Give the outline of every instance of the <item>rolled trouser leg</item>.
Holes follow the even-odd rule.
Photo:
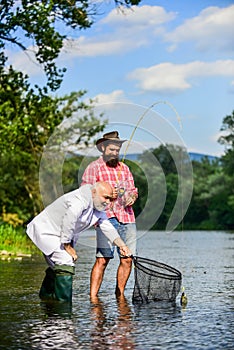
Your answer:
[[[50,267],[48,267],[45,272],[46,274],[46,275],[42,283],[39,293],[39,297],[43,300],[54,299],[55,297],[55,274],[54,270]]]
[[[55,282],[54,286],[55,290],[54,292],[55,296],[55,299],[61,301],[72,302],[72,292],[73,276],[75,273],[75,267],[66,265],[55,265],[54,269],[55,275]]]

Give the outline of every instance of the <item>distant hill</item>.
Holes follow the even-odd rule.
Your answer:
[[[211,163],[219,159],[220,158],[216,156],[206,155],[208,154],[203,154],[192,152],[188,152],[188,153],[190,157],[191,161],[195,161],[200,162],[205,158],[207,158],[210,162]]]
[[[198,153],[192,152],[188,152],[189,158],[190,156],[191,161],[195,161],[200,162],[203,160],[201,159],[207,158],[211,163],[219,159],[219,157],[215,156],[213,156],[205,154]],[[125,158],[129,160],[136,161],[140,155],[139,153],[133,153],[131,154],[127,154]],[[120,158],[121,159],[123,155],[121,155]]]

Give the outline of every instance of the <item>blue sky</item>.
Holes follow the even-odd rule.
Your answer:
[[[234,61],[233,57],[234,45],[234,2],[226,0],[199,0],[191,2],[186,0],[143,0],[140,5],[129,10],[119,11],[108,1],[101,1],[100,6],[101,15],[95,18],[95,23],[89,30],[70,32],[72,40],[67,42],[57,64],[68,68],[62,85],[58,93],[62,95],[74,91],[82,89],[88,90],[85,98],[97,99],[97,111],[104,111],[105,117],[109,118],[109,124],[106,130],[119,129],[122,138],[129,138],[134,127],[141,117],[145,113],[138,130],[134,135],[134,141],[145,145],[156,146],[156,141],[169,142],[179,138],[189,151],[217,155],[223,154],[224,148],[217,141],[223,118],[234,110]],[[36,65],[29,62],[23,53],[16,52],[10,56],[15,67],[29,73],[35,82],[42,81],[43,75]],[[168,136],[162,136],[161,123],[166,131],[170,129]],[[144,112],[153,105],[150,111]]]

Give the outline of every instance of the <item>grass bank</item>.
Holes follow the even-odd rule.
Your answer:
[[[39,250],[38,250],[29,238],[26,233],[24,227],[13,227],[12,225],[6,224],[1,224],[0,227],[0,255],[3,256],[29,256],[36,255],[40,254]]]

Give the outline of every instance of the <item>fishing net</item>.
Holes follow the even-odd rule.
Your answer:
[[[132,297],[133,303],[147,303],[151,301],[175,301],[181,287],[182,277],[181,273],[176,269],[166,264],[155,261],[137,256],[133,258],[134,264],[135,283]]]

